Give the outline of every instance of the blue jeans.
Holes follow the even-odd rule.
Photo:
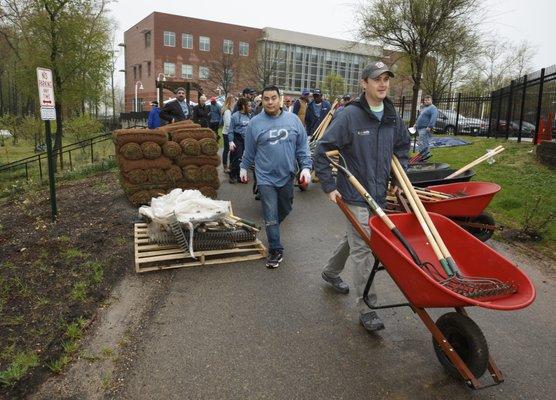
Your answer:
[[[419,142],[418,151],[420,153],[426,154],[428,152],[429,148],[429,139],[430,139],[432,135],[433,134],[429,132],[428,133],[426,128],[419,128],[418,131]]]
[[[280,236],[279,225],[292,210],[293,196],[293,176],[284,186],[278,187],[267,185],[258,185],[259,192],[261,200],[269,250],[276,250],[283,251],[283,247],[280,241]]]

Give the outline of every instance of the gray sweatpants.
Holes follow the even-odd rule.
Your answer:
[[[363,300],[363,292],[373,265],[375,261],[370,248],[361,238],[350,222],[346,218],[347,230],[331,258],[329,260],[323,271],[326,275],[333,278],[338,276],[344,269],[347,263],[350,262],[353,276],[353,284],[357,298],[356,301],[356,307],[360,313],[370,312]],[[370,235],[370,230],[368,226],[368,221],[370,214],[369,210],[365,207],[356,206],[347,204],[349,208],[366,232]],[[373,281],[369,294],[369,299],[371,304],[375,305],[377,300]]]

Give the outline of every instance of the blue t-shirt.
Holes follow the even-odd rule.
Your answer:
[[[277,187],[282,187],[294,176],[298,162],[301,169],[313,167],[305,129],[296,115],[288,112],[281,112],[277,117],[270,116],[263,111],[252,119],[247,129],[245,140],[245,148],[240,168],[247,169],[254,164],[258,185],[269,185]]]
[[[228,142],[234,142],[234,137],[238,135],[244,138],[247,130],[247,126],[250,124],[251,114],[247,115],[237,111],[232,114],[231,118],[230,125],[228,132]]]

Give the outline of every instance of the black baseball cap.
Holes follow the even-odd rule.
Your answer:
[[[377,61],[377,62],[370,64],[363,69],[361,78],[364,80],[369,78],[374,79],[378,77],[384,73],[388,73],[389,76],[393,78],[394,74],[390,70],[386,64],[381,61]]]
[[[256,91],[252,88],[248,87],[244,89],[243,89],[242,93],[243,95],[256,93]]]
[[[316,96],[321,96],[322,94],[320,89],[315,89],[313,92],[313,96],[318,95]]]

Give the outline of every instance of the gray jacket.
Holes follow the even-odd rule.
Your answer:
[[[361,95],[358,99],[354,100],[335,116],[318,145],[314,159],[315,170],[324,192],[329,193],[336,189],[340,192],[344,201],[349,204],[362,206],[366,206],[365,202],[340,170],[335,180],[324,152],[338,149],[346,161],[347,167],[350,171],[380,205],[384,208],[388,183],[390,176],[392,154],[396,155],[406,169],[410,144],[410,136],[401,118],[388,98],[384,99],[384,113],[381,122],[370,109],[365,97]]]

